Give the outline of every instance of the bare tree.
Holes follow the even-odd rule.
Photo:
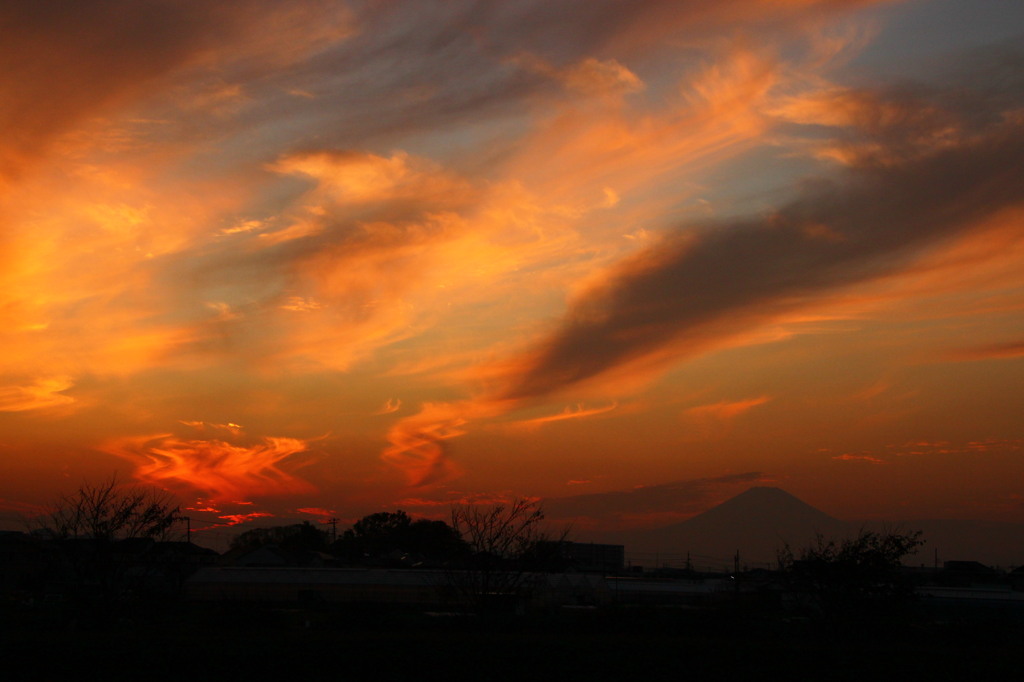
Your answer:
[[[179,508],[168,494],[155,489],[119,485],[115,476],[96,484],[82,484],[75,493],[63,495],[56,501],[50,514],[37,520],[44,536],[49,538],[57,561],[52,570],[53,585],[66,597],[68,607],[90,618],[112,617],[122,605],[131,601],[151,568],[149,555],[154,541],[168,539],[179,517]]]
[[[106,542],[137,538],[162,539],[168,534],[179,517],[179,510],[170,495],[154,489],[119,486],[115,475],[100,484],[82,484],[75,494],[62,495],[54,505],[53,511],[43,521],[43,526],[49,530],[58,538],[84,538]]]
[[[540,541],[547,539],[542,532],[541,524],[545,517],[538,501],[523,499],[516,499],[507,505],[497,505],[488,507],[466,504],[454,506],[451,513],[451,526],[458,532],[474,554],[487,556],[497,561],[508,561],[522,558]]]
[[[465,504],[453,506],[451,513],[451,525],[469,547],[471,553],[465,563],[463,570],[450,572],[449,582],[462,600],[482,615],[487,611],[515,608],[531,593],[540,577],[528,572],[530,558],[536,556],[539,545],[549,540],[543,528],[544,512],[538,501],[518,498],[506,505],[484,506]]]

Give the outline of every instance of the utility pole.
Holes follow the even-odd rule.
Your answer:
[[[332,528],[331,533],[331,537],[332,543],[337,540],[337,536],[336,529],[339,519],[335,517],[332,517],[325,522],[331,525]]]
[[[187,542],[191,544],[191,533],[190,520],[191,520],[189,516],[180,516],[179,519],[186,521],[187,529]]]

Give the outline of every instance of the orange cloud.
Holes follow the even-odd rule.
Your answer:
[[[712,404],[698,406],[687,409],[686,413],[692,417],[700,419],[713,419],[723,421],[731,420],[759,405],[766,403],[772,399],[766,395],[756,398],[738,401],[724,401]]]
[[[756,112],[781,76],[772,57],[743,48],[716,50],[715,61],[679,85],[682,92],[660,111],[611,103],[586,111],[575,106],[575,99],[603,92],[637,93],[644,82],[627,57],[652,37],[692,23],[686,12],[645,9],[618,28],[632,36],[621,60],[581,54],[552,72],[568,91],[538,98],[510,152],[484,174],[402,151],[378,154],[363,133],[378,125],[379,105],[366,120],[339,122],[355,131],[334,149],[302,149],[232,129],[258,106],[295,108],[292,83],[280,89],[284,104],[258,79],[247,82],[235,62],[267,66],[278,77],[311,53],[349,38],[358,24],[371,40],[373,25],[388,18],[372,14],[357,20],[339,9],[326,20],[310,7],[273,4],[258,11],[210,14],[233,30],[223,43],[210,44],[205,25],[186,10],[184,22],[197,31],[169,34],[167,69],[119,85],[134,103],[76,131],[57,151],[74,172],[36,181],[13,208],[25,240],[10,252],[26,255],[10,277],[33,296],[15,298],[0,309],[18,309],[17,362],[48,364],[45,358],[62,357],[65,373],[130,373],[174,363],[192,366],[217,360],[225,351],[263,367],[350,369],[382,348],[424,335],[443,324],[454,331],[474,303],[503,301],[478,323],[502,328],[511,311],[523,319],[538,310],[537,296],[553,314],[559,302],[546,293],[573,286],[580,274],[632,247],[618,242],[621,225],[642,220],[641,214],[593,217],[628,202],[631,192],[659,185],[681,186],[673,169],[728,157],[755,139],[767,119]],[[215,144],[236,145],[239,137],[268,145],[259,157],[278,159],[263,167],[285,178],[258,178],[227,154],[224,169],[192,180],[180,180]],[[300,177],[313,185],[290,201],[264,206],[267,185],[292,184]],[[596,237],[598,225],[614,238],[594,239],[581,259],[581,227]],[[160,77],[174,82],[173,97],[167,98],[151,79]],[[476,348],[488,342],[475,329],[459,340]],[[406,124],[414,127],[439,105],[433,101]],[[73,357],[58,351],[70,335],[77,340]],[[501,69],[529,69],[525,62],[503,59]],[[776,11],[755,2],[747,6],[760,17]],[[216,64],[216,76],[186,70]],[[370,96],[395,100],[392,90],[373,91]],[[244,280],[248,272],[260,272],[258,285]],[[193,306],[195,300],[209,301],[208,311]],[[542,79],[528,83],[540,94]],[[326,94],[311,85],[302,93]]]
[[[295,510],[299,513],[310,515],[315,517],[319,520],[326,523],[337,515],[337,511],[316,507],[302,507]]]
[[[869,455],[846,453],[832,457],[833,460],[842,461],[853,461],[866,462],[876,464],[885,464],[884,460]]]
[[[0,147],[0,181],[19,177],[55,147],[67,141],[68,133],[120,106],[127,107],[153,91],[175,90],[176,101],[214,110],[240,86],[230,82],[211,88],[192,70],[211,66],[229,74],[237,68],[252,70],[256,65],[283,67],[351,34],[352,16],[342,7],[321,14],[311,5],[257,1],[243,8],[204,3],[155,4],[116,0],[87,6],[69,14],[65,8],[45,5],[5,6],[0,10],[0,23],[11,29],[0,48],[0,63],[5,64],[5,100],[12,104],[0,112],[0,128],[16,134],[8,135]],[[200,93],[190,93],[178,80],[187,76],[202,82]]]
[[[569,420],[586,418],[614,411],[618,406],[617,402],[607,406],[594,408],[584,408],[582,404],[577,405],[575,408],[567,407],[560,413],[547,416],[513,422],[511,426],[515,427],[536,428],[548,423]]]
[[[388,432],[388,439],[391,444],[381,455],[382,460],[404,472],[408,483],[413,486],[422,486],[451,479],[460,474],[460,468],[448,457],[446,441],[465,434],[464,427],[472,420],[485,419],[505,413],[510,409],[509,405],[476,401],[462,401],[451,403],[428,403],[423,405],[419,413],[399,420]]]
[[[264,438],[260,444],[247,446],[235,445],[219,440],[195,440],[181,439],[168,434],[132,438],[124,438],[107,443],[99,448],[136,464],[135,479],[161,487],[186,487],[199,492],[214,502],[231,500],[252,496],[303,493],[315,490],[312,485],[288,472],[286,467],[294,461],[294,455],[308,451],[308,441],[292,438]]]
[[[743,46],[733,46],[714,55],[714,59],[700,71],[680,79],[677,92],[666,96],[666,103],[658,110],[633,104],[620,98],[607,99],[602,106],[578,106],[574,99],[553,102],[552,112],[504,170],[513,177],[522,178],[527,188],[553,203],[557,201],[569,208],[590,204],[594,207],[609,207],[607,190],[616,198],[611,205],[627,202],[634,193],[672,184],[675,204],[703,167],[733,157],[749,147],[772,122],[760,110],[771,101],[771,93],[783,77],[775,60],[767,54],[757,53]],[[629,72],[621,72],[613,64],[584,62],[580,70],[572,72],[581,83],[603,82],[614,71],[620,84]],[[629,218],[629,223],[643,225],[663,208],[657,201]],[[608,236],[621,234],[621,215],[619,221],[589,226],[591,236],[599,228],[608,229]],[[639,77],[627,91],[639,89]]]
[[[519,57],[512,62],[525,68],[560,81],[566,88],[588,96],[616,97],[641,91],[645,86],[641,79],[621,63],[613,59],[601,60],[590,57],[564,69],[557,69],[534,55]]]
[[[960,362],[979,361],[983,360],[1016,358],[1024,356],[1024,341],[1012,341],[1008,342],[955,349],[944,354],[943,358],[949,361]]]
[[[421,486],[446,480],[455,476],[459,471],[455,464],[446,456],[444,441],[463,434],[462,426],[466,424],[463,412],[458,405],[436,404],[426,404],[418,415],[400,420],[388,433],[388,439],[391,444],[381,455],[382,460],[404,472],[408,483],[413,486]]]
[[[388,399],[383,406],[373,413],[375,415],[382,415],[394,413],[401,409],[402,401],[399,399]]]
[[[73,381],[68,377],[43,377],[25,385],[16,385],[0,386],[0,412],[16,412],[45,409],[68,405],[76,401],[73,397],[61,394],[74,386]]]
[[[201,421],[178,420],[183,424],[194,428],[201,431],[209,429],[226,431],[232,435],[237,436],[241,435],[243,428],[241,425],[231,422],[225,424],[209,423]]]
[[[972,455],[993,452],[1013,452],[1024,449],[1024,439],[993,438],[991,439],[963,442],[937,441],[929,441],[925,440],[907,443],[901,446],[891,445],[887,447],[897,456],[957,455],[968,454]]]
[[[430,197],[438,201],[451,202],[472,193],[471,184],[445,172],[425,159],[414,158],[400,151],[387,158],[368,153],[319,151],[285,157],[269,167],[280,174],[304,175],[316,180],[318,185],[308,200],[315,202],[319,201],[337,205],[345,205]]]
[[[223,523],[214,524],[208,527],[195,529],[196,530],[204,530],[217,527],[239,525],[256,519],[274,517],[273,513],[260,511],[256,512],[241,514],[232,514],[222,515],[218,517],[224,521]]]
[[[939,128],[949,129],[951,115],[932,105],[907,98],[886,97],[882,92],[833,87],[785,98],[769,113],[796,123],[807,125],[856,128],[869,133],[878,133],[899,128],[913,129],[920,134]]]
[[[800,124],[820,121],[854,128],[860,138],[889,152],[879,163],[860,163],[850,172],[809,188],[771,214],[689,227],[648,242],[578,288],[559,326],[532,348],[496,364],[500,370],[485,377],[492,389],[476,402],[510,408],[599,385],[621,393],[631,380],[651,378],[682,359],[730,346],[799,317],[812,305],[844,297],[846,289],[906,272],[924,252],[974,232],[993,217],[1015,209],[1024,198],[1013,169],[1024,138],[1008,118],[961,122],[970,129],[944,135],[946,120],[961,120],[927,98],[828,94],[777,110]],[[772,59],[737,49],[722,64],[709,67],[689,83],[688,122],[709,136],[657,135],[660,150],[678,140],[677,157],[722,159],[771,126],[772,94],[781,77]],[[557,161],[537,165],[540,154],[525,149],[520,160],[531,160],[531,168],[513,167],[546,188],[549,178],[556,189],[568,194],[566,184],[621,187],[602,170],[602,156],[614,160],[615,172],[638,171],[621,186],[647,181],[641,166],[663,176],[668,168],[651,156],[637,161],[649,147],[639,136],[644,130],[619,124],[627,114],[619,108],[610,114],[568,111],[533,140],[546,141],[544,154]],[[730,419],[768,399],[696,407],[693,415]],[[916,125],[933,144],[908,140],[899,131]],[[432,440],[430,461],[440,461],[444,451]],[[586,134],[578,133],[580,119],[595,122]],[[592,177],[569,171],[562,163],[594,173]]]
[[[677,357],[692,353],[817,302],[836,289],[880,277],[913,260],[915,252],[971,230],[988,218],[1024,201],[1024,193],[1015,179],[1016,154],[1024,140],[1019,127],[995,123],[966,143],[891,167],[872,167],[846,178],[845,197],[840,199],[835,187],[813,190],[769,216],[703,230],[696,237],[691,230],[652,245],[620,265],[615,276],[576,301],[557,330],[532,355],[532,368],[517,374],[503,398],[539,397],[590,380],[628,364],[674,348]],[[808,238],[804,228],[821,223],[850,238],[841,241]],[[935,186],[948,190],[936,195]]]

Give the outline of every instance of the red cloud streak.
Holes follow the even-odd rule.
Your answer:
[[[310,492],[315,489],[311,484],[287,472],[282,466],[291,457],[307,450],[307,442],[301,439],[270,437],[255,445],[247,446],[234,445],[220,440],[187,440],[164,434],[155,436],[122,439],[108,444],[102,449],[137,464],[134,475],[138,480],[163,487],[183,486],[201,492],[212,501],[227,501],[255,495],[273,495]]]

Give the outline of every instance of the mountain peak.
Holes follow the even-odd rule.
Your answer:
[[[760,519],[771,519],[777,522],[798,521],[803,525],[811,525],[819,523],[825,526],[830,526],[837,522],[834,518],[810,505],[778,487],[762,486],[755,486],[696,516],[684,523],[693,524],[702,520],[720,523],[725,520],[750,523]]]
[[[638,538],[637,548],[646,551],[653,549],[664,552],[694,552],[727,558],[737,551],[748,560],[770,562],[784,545],[800,547],[811,541],[819,533],[828,536],[841,536],[846,525],[778,487],[758,486],[753,487],[686,521],[650,531]]]
[[[800,500],[780,487],[772,486],[753,486],[734,496],[731,500],[746,498],[773,499],[784,499]]]

